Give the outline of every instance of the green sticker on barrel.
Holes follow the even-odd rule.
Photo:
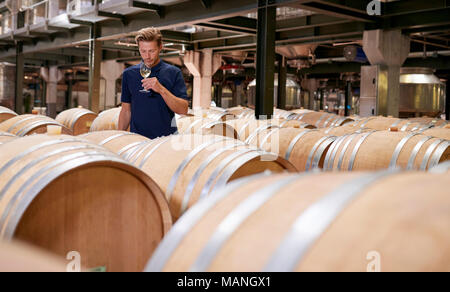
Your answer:
[[[87,271],[89,272],[107,272],[106,266],[99,266],[101,267],[92,268]]]

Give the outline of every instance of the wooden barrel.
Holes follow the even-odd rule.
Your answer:
[[[349,134],[357,133],[361,133],[371,131],[373,130],[366,128],[355,127],[354,125],[350,124],[345,124],[347,125],[339,126],[333,126],[333,127],[318,129],[322,132],[329,135],[339,136],[343,136]]]
[[[234,139],[238,139],[238,135],[236,130],[232,127],[224,122],[220,121],[216,121],[212,119],[208,118],[194,117],[184,117],[177,120],[178,132],[182,134],[195,134],[193,133],[208,135],[215,135],[229,137]]]
[[[297,117],[299,115],[297,114],[289,111],[278,109],[274,109],[274,117],[277,118],[288,119],[293,119]]]
[[[98,116],[93,122],[90,129],[90,132],[98,131],[113,130],[118,130],[118,126],[120,113],[121,111],[121,107],[117,108],[115,108],[101,112]]]
[[[88,133],[78,137],[80,138],[88,140],[98,145],[102,146],[123,157],[125,157],[131,152],[133,148],[143,143],[150,141],[147,137],[142,136],[138,134],[122,131],[111,130],[109,131],[100,131]]]
[[[439,127],[444,126],[448,124],[448,122],[442,119],[436,118],[425,117],[421,117],[419,118],[410,118],[409,120],[414,122],[423,123],[421,124],[431,125],[435,127]]]
[[[424,135],[430,136],[443,139],[450,140],[450,127],[448,128],[439,128],[435,127],[435,128],[428,129],[423,131],[418,131]]]
[[[450,176],[424,173],[402,173],[383,172],[379,173],[310,173],[299,175],[254,176],[234,182],[213,196],[200,202],[176,223],[156,251],[147,266],[146,271],[211,272],[283,272],[324,271],[335,272],[352,271],[413,272],[450,271],[450,196],[445,186],[450,185]]]
[[[436,166],[431,169],[430,168],[430,172],[435,173],[450,173],[450,161],[446,161]]]
[[[195,115],[194,116],[202,118],[206,118],[210,119],[214,121],[223,121],[232,120],[236,118],[237,117],[233,114],[226,111],[219,110],[215,108],[211,108],[209,109],[200,109],[192,110],[191,113]]]
[[[279,118],[275,118],[269,121],[272,123],[270,124],[275,125],[281,128],[289,128],[308,129],[315,129],[316,127],[312,125],[296,120],[285,119],[283,118],[277,119]]]
[[[57,257],[49,253],[23,243],[15,242],[12,243],[0,242],[0,272],[66,272],[67,268],[66,267],[69,262],[65,262],[63,258]]]
[[[348,171],[355,170],[376,170],[399,167],[404,169],[413,170],[426,170],[433,167],[439,163],[450,159],[450,141],[431,137],[415,133],[410,133],[383,131],[372,131],[364,133],[356,133],[340,137],[334,142],[329,151],[325,160],[324,169]]]
[[[245,142],[253,135],[255,135],[261,131],[265,129],[278,126],[272,124],[272,120],[257,120],[253,118],[247,119],[242,118],[225,122],[232,127],[237,131],[239,139]]]
[[[213,110],[221,112],[226,112],[227,110],[221,107],[215,106],[211,106],[210,109]]]
[[[237,132],[239,139],[247,143],[262,131],[271,128],[275,128],[279,127],[286,128],[302,128],[311,129],[316,127],[299,121],[293,120],[278,119],[262,120],[257,120],[253,118],[246,119],[242,119],[232,120],[227,122],[227,124],[233,127]]]
[[[80,252],[82,265],[88,269],[105,266],[107,271],[140,271],[144,268],[146,256],[150,256],[171,225],[171,218],[169,208],[162,192],[153,180],[143,172],[103,147],[69,136],[35,135],[14,140],[0,146],[0,238],[4,240],[17,239],[43,248],[64,257],[71,251]]]
[[[247,109],[241,113],[241,114],[235,117],[238,119],[255,119],[255,110],[251,109]]]
[[[422,130],[432,127],[432,125],[425,124],[411,120],[401,119],[389,117],[378,116],[376,117],[363,118],[352,124],[352,125],[358,128],[367,128],[379,131],[383,131],[391,129],[396,129],[399,131],[406,132]]]
[[[289,161],[294,165],[299,172],[307,171],[323,167],[324,160],[328,150],[337,137],[331,135],[327,135],[317,130],[286,128],[271,128],[259,132],[259,134],[249,138],[248,143],[268,152],[275,153]]]
[[[0,131],[4,131],[21,137],[34,134],[40,134],[47,133],[47,126],[60,126],[62,130],[62,134],[73,135],[72,131],[63,125],[56,121],[48,117],[40,115],[32,115],[28,114],[26,115],[21,115],[10,119],[0,124]]]
[[[65,111],[61,113],[56,117],[56,121],[62,124],[68,128],[71,129],[74,135],[79,135],[83,134],[88,133],[93,122],[97,117],[98,115],[91,111],[86,109],[80,108],[74,108]]]
[[[228,112],[234,115],[238,118],[241,118],[244,113],[246,114],[251,113],[254,117],[254,110],[251,109],[246,107],[238,106],[239,107],[228,108],[227,111]]]
[[[144,171],[158,183],[162,190],[166,193],[166,197],[169,202],[174,220],[178,218],[189,208],[201,198],[205,197],[235,179],[266,171],[277,172],[289,171],[294,172],[295,168],[287,161],[272,154],[261,152],[237,140],[216,136],[190,135],[174,135],[153,140],[136,148],[135,153],[126,158]]]
[[[204,118],[195,116],[192,117],[180,117],[177,121],[178,132],[182,134],[183,133],[194,133],[199,129],[194,127],[198,125],[201,128],[203,125],[214,122],[214,120],[208,118]]]
[[[291,112],[298,114],[302,114],[307,113],[314,112],[314,111],[302,108],[300,109],[291,110]]]
[[[17,114],[17,113],[5,107],[0,106],[0,123],[1,123],[18,115]]]
[[[16,138],[18,137],[14,135],[9,133],[4,132],[0,132],[0,145],[12,140]]]
[[[344,117],[329,113],[323,112],[315,112],[307,111],[298,115],[295,119],[312,125],[318,128],[323,128],[333,126],[340,126],[352,122],[353,120],[347,117]]]
[[[211,119],[215,121],[224,121],[235,119],[236,117],[235,115],[226,111],[224,111],[210,110],[207,114],[207,118]]]

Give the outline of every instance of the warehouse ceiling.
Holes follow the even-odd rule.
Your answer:
[[[167,3],[167,5],[159,5],[133,0],[117,1],[113,0],[97,2],[97,7],[88,15],[72,16],[70,22],[77,27],[70,29],[45,22],[44,29],[26,25],[22,30],[0,35],[0,60],[4,61],[15,62],[16,48],[17,42],[22,42],[26,65],[31,66],[57,65],[66,68],[87,66],[91,33],[96,30],[98,38],[102,43],[103,59],[131,63],[139,61],[139,54],[133,40],[135,32],[144,27],[155,26],[161,29],[165,40],[163,57],[174,64],[183,65],[182,56],[186,50],[199,50],[210,49],[222,55],[225,62],[232,63],[238,62],[247,67],[254,67],[257,33],[257,0],[197,0],[175,1],[152,1],[156,3]],[[380,15],[371,16],[367,12],[367,6],[373,1],[351,0],[322,0],[312,1],[272,0],[278,7],[276,42],[278,53],[287,57],[291,73],[314,74],[357,72],[362,63],[349,62],[344,59],[344,47],[348,45],[361,46],[363,31],[375,29],[400,29],[411,37],[411,58],[407,61],[406,66],[429,66],[437,69],[450,70],[450,0],[414,0],[382,1]],[[0,0],[0,11],[5,11],[5,2]],[[119,3],[115,7],[110,3]]]

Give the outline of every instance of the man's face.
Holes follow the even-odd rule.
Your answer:
[[[140,42],[139,43],[139,48],[140,54],[144,62],[148,67],[152,67],[158,63],[159,61],[159,55],[162,49],[162,46],[158,46],[158,43],[155,41],[148,42],[146,41],[142,41]]]

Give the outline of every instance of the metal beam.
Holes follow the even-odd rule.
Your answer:
[[[317,74],[342,73],[353,72],[360,73],[361,71],[361,66],[364,65],[360,63],[340,62],[332,62],[328,63],[323,63],[315,65],[310,68],[304,68],[299,71],[300,74]]]
[[[256,98],[255,102],[256,108],[255,113],[256,119],[260,119],[265,116],[267,119],[271,119],[273,115],[274,99],[274,84],[275,54],[276,20],[276,6],[268,6],[274,2],[271,0],[258,0],[258,23],[257,44],[256,89]]]
[[[439,56],[435,58],[431,57],[429,57],[424,59],[422,58],[411,58],[407,59],[403,66],[404,67],[425,67],[432,68],[436,70],[450,70],[450,57]]]
[[[418,34],[423,36],[425,35],[444,32],[449,32],[450,30],[450,24],[446,24],[448,25],[441,25],[424,28],[420,27],[422,28],[405,29],[403,30],[403,34],[413,34],[417,35]]]
[[[232,38],[238,38],[243,36],[240,34],[233,33],[220,31],[214,31],[210,30],[212,31],[206,31],[192,34],[192,43],[197,43],[201,42],[214,41],[227,39]]]
[[[226,26],[212,22],[210,23],[199,23],[195,25],[198,26],[207,28],[214,29],[221,31],[227,32],[244,34],[249,35],[254,35],[255,33],[255,31],[244,28],[240,28],[234,27],[234,28],[227,26]]]
[[[221,25],[225,27],[233,28],[238,29],[245,29],[251,31],[256,34],[257,30],[257,20],[255,19],[250,18],[241,16],[237,16],[235,17],[227,18],[214,21],[210,22],[211,23]]]
[[[313,1],[305,1],[308,2],[315,2],[327,5],[327,6],[339,8],[355,12],[361,13],[365,13],[367,9],[367,7],[370,3],[373,0],[317,0]]]
[[[417,13],[426,12],[448,8],[450,8],[450,2],[443,0],[410,0],[406,1],[394,1],[390,2],[382,3],[382,16],[395,16],[412,13],[412,12]]]
[[[108,22],[102,23],[102,41],[111,39],[115,39],[127,36],[131,33],[138,31],[143,28],[152,26],[157,27],[162,30],[172,28],[178,25],[189,25],[218,20],[229,17],[237,16],[254,11],[257,7],[257,2],[254,0],[242,0],[212,1],[210,9],[205,9],[199,0],[192,0],[168,6],[165,7],[165,13],[164,18],[160,18],[152,13],[146,12],[135,15],[129,22],[128,26],[118,26]],[[295,2],[290,0],[275,0],[276,4],[283,4]]]
[[[190,43],[192,38],[190,33],[183,32],[179,31],[163,30],[161,32],[163,36],[163,40],[167,42],[168,41],[172,42],[188,44]]]
[[[209,0],[201,0],[201,2],[204,7],[205,8],[207,9],[211,7],[211,2],[213,1]]]
[[[204,49],[211,48],[215,50],[226,49],[234,49],[252,46],[255,47],[257,43],[257,37],[255,36],[242,36],[244,37],[239,37],[228,39],[218,39],[218,40],[202,42],[197,44],[197,47],[199,50]]]
[[[287,31],[292,30],[296,30],[309,27],[315,27],[327,25],[339,25],[350,22],[352,21],[332,16],[316,14],[307,16],[301,17],[282,20],[277,21],[277,32]]]
[[[153,4],[150,2],[147,3],[139,1],[133,0],[129,0],[129,7],[139,8],[148,10],[152,11],[158,15],[160,17],[158,18],[163,18],[165,14],[165,10],[163,6],[159,5]]]
[[[336,37],[340,37],[348,35],[353,35],[357,33],[363,33],[365,29],[365,24],[358,22],[352,22],[339,25],[331,25],[315,27],[306,27],[308,28],[292,31],[285,31],[277,33],[277,43],[281,43],[299,41],[310,39],[328,38],[332,36]]]
[[[89,44],[90,35],[88,30],[85,27],[74,32],[72,36],[68,37],[65,34],[64,37],[55,37],[54,40],[41,41],[35,44],[24,44],[23,50],[24,54],[28,54],[33,53],[49,51],[56,49],[75,47],[84,44]],[[16,53],[15,48],[0,52],[0,60],[8,57],[14,57]]]
[[[98,10],[97,15],[102,17],[106,17],[119,20],[125,25],[127,25],[128,21],[127,17],[126,16],[121,14],[113,13],[103,11],[99,11]]]
[[[69,16],[69,22],[73,24],[76,24],[84,26],[90,26],[94,23],[90,22],[76,19],[74,19]]]
[[[450,8],[446,8],[436,11],[418,12],[397,16],[389,17],[383,20],[382,27],[384,29],[420,29],[446,25],[450,25]]]
[[[348,19],[365,22],[373,23],[377,23],[380,19],[377,17],[368,15],[366,11],[359,11],[355,9],[349,9],[349,7],[344,5],[333,5],[334,3],[327,1],[300,1],[299,7],[308,10],[316,12],[322,14]]]
[[[297,43],[316,43],[333,41],[351,39],[362,39],[362,34],[365,30],[365,26],[363,23],[355,22],[351,22],[338,25],[333,24],[320,26],[308,27],[300,29],[283,31],[276,33],[276,45],[283,45]],[[198,43],[198,49],[211,48],[215,50],[234,49],[239,48],[256,46],[256,39],[252,36],[243,36],[241,37],[237,37],[230,39],[220,39],[211,41],[207,41]]]

